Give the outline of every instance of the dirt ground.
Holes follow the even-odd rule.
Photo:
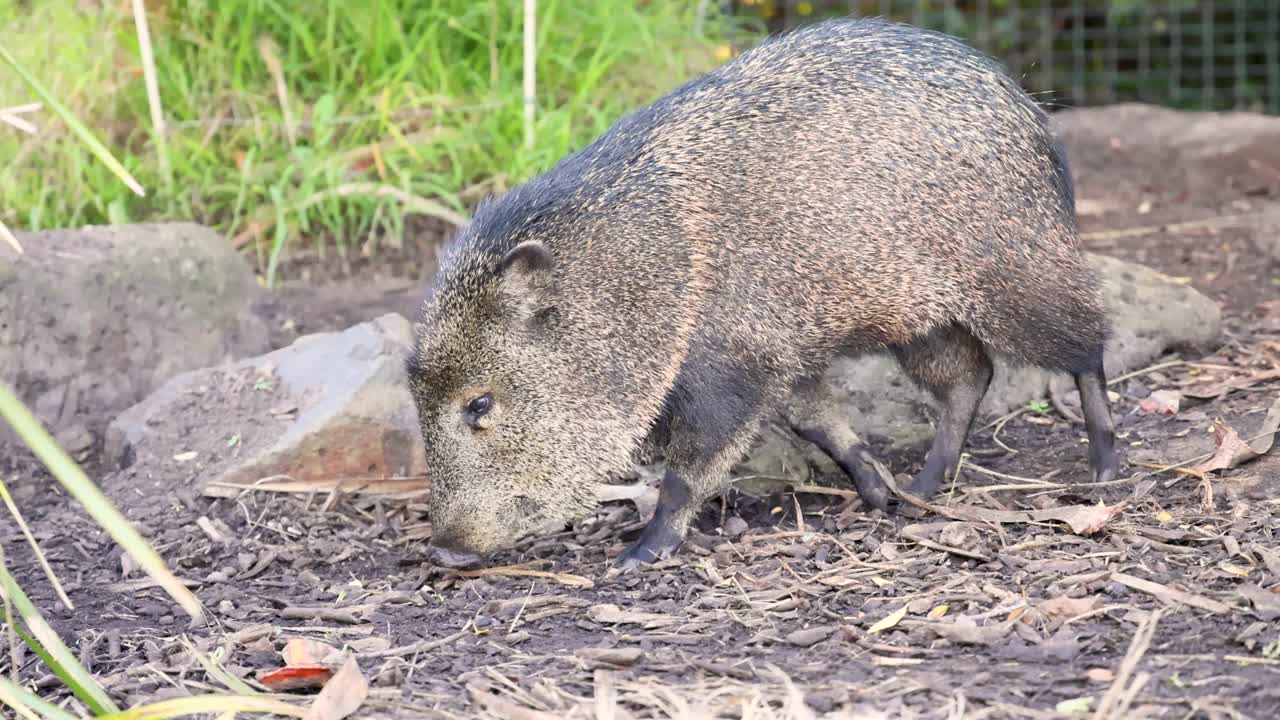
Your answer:
[[[252,495],[211,501],[184,487],[160,496],[107,488],[208,609],[208,622],[197,626],[126,563],[117,549],[22,450],[0,447],[0,468],[77,609],[62,608],[13,523],[2,525],[7,565],[72,648],[123,704],[227,687],[200,659],[250,681],[281,665],[280,650],[289,638],[305,637],[353,650],[372,689],[358,717],[808,717],[1033,718],[1064,717],[1270,718],[1280,716],[1280,452],[1210,474],[1186,470],[1214,451],[1213,420],[1220,418],[1246,440],[1258,432],[1280,392],[1280,267],[1255,245],[1256,226],[1198,222],[1280,206],[1280,172],[1247,162],[1190,186],[1173,159],[1112,149],[1074,151],[1086,241],[1092,249],[1139,262],[1185,280],[1223,305],[1224,345],[1210,356],[1171,356],[1133,377],[1116,379],[1114,413],[1128,467],[1121,480],[1102,486],[1088,485],[1082,428],[1058,408],[984,420],[969,441],[969,465],[928,511],[886,518],[850,496],[803,491],[758,499],[735,493],[706,508],[697,531],[674,560],[615,577],[608,564],[639,531],[635,508],[620,502],[560,535],[536,539],[494,561],[548,574],[463,576],[425,562],[425,497]],[[301,260],[285,266],[286,289],[264,309],[280,346],[300,333],[342,328],[390,309],[410,315],[439,227],[423,222],[408,246],[350,264]],[[57,681],[28,655],[21,676],[55,701],[66,698]],[[899,477],[919,469],[923,451],[903,451],[883,458]],[[1148,412],[1166,394],[1182,394],[1176,414]]]

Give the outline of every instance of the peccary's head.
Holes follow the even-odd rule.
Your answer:
[[[463,230],[442,258],[415,327],[415,345],[407,369],[423,435],[431,490],[432,545],[436,563],[457,566],[477,563],[482,556],[508,547],[528,532],[582,517],[596,506],[594,479],[629,462],[629,433],[593,359],[600,351],[559,280],[561,268],[550,246],[535,232],[508,233],[508,228],[490,231],[475,223]],[[505,238],[483,237],[488,232],[503,234]]]

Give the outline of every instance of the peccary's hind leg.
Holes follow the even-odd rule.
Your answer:
[[[908,375],[918,384],[930,392],[942,406],[936,433],[922,470],[912,481],[911,492],[927,498],[934,494],[945,478],[954,472],[974,418],[990,383],[993,372],[992,363],[982,343],[967,330],[954,324],[935,330],[910,342],[893,348],[896,357]]]
[[[792,431],[824,452],[844,471],[865,503],[890,514],[899,508],[900,502],[892,493],[873,465],[865,445],[849,425],[847,418],[833,412],[821,396],[817,382],[808,382],[797,389],[788,408],[787,419]]]
[[[1081,398],[1081,403],[1089,444],[1089,456],[1093,480],[1097,482],[1107,482],[1114,479],[1118,473],[1118,459],[1114,446],[1114,429],[1106,393],[1106,381],[1099,350],[1096,369],[1075,375],[1074,379]]]

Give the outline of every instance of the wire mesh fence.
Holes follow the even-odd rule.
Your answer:
[[[1002,61],[1008,70],[1050,108],[1136,101],[1197,110],[1244,110],[1280,114],[1280,0],[1031,0],[727,0],[729,13],[772,33],[835,16],[882,16],[959,36]]]

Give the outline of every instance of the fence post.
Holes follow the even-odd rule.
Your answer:
[[[536,88],[536,0],[524,0],[523,41],[523,94],[524,116],[524,141],[526,149],[531,150],[534,144],[535,96]]]

